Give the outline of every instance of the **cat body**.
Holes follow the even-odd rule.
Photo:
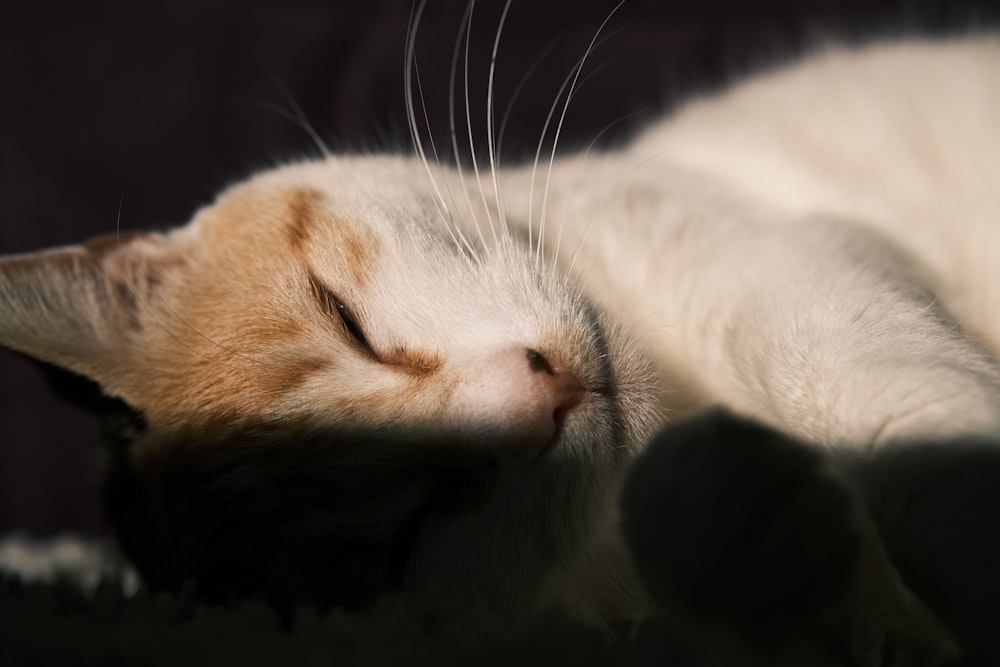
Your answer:
[[[967,386],[963,411],[973,409],[973,395],[982,392],[978,415],[964,414],[970,430],[996,434],[996,374],[983,352],[996,358],[1000,350],[995,286],[982,279],[1000,266],[996,226],[998,199],[993,161],[1000,146],[992,127],[998,105],[996,40],[970,40],[949,44],[907,43],[828,53],[799,67],[758,77],[721,97],[698,101],[639,138],[619,164],[580,167],[598,182],[613,183],[614,195],[589,183],[571,188],[578,208],[550,213],[553,228],[567,219],[597,228],[577,263],[594,299],[604,291],[636,335],[658,340],[647,345],[670,380],[666,387],[684,387],[693,378],[695,404],[723,404],[818,442],[864,444],[893,436],[872,422],[881,399],[888,410],[907,411],[888,387],[872,386],[866,375],[872,364],[891,364],[899,376],[906,364],[867,347],[861,336],[912,336],[902,354],[968,369],[978,390]],[[911,433],[927,435],[961,427],[930,413]],[[949,330],[960,326],[980,344],[967,346],[937,327],[941,317]],[[943,396],[958,388],[944,373],[935,383]],[[844,411],[837,423],[809,422],[834,418],[835,405]],[[575,253],[579,244],[574,236],[562,246]],[[905,300],[924,313],[905,312]],[[650,256],[649,247],[662,249],[661,257]],[[934,398],[918,394],[911,405]],[[600,206],[605,195],[615,204]]]
[[[858,453],[909,441],[1000,437],[1000,289],[990,277],[1000,266],[1000,191],[996,186],[1000,148],[1000,41],[984,37],[938,42],[900,42],[852,50],[833,49],[688,105],[619,151],[573,155],[546,163],[463,172],[417,156],[336,156],[279,167],[231,188],[178,230],[6,258],[0,264],[0,344],[97,383],[112,415],[111,509],[125,548],[153,586],[176,587],[192,577],[210,600],[259,593],[279,603],[364,604],[384,591],[440,585],[516,610],[540,605],[539,592],[594,607],[597,617],[629,616],[649,608],[617,532],[617,497],[629,465],[662,426],[718,405],[805,443]],[[835,483],[851,553],[846,625],[857,626],[880,604],[882,635],[897,622],[923,632],[935,622],[898,577],[861,502]],[[824,453],[808,475],[840,480]]]

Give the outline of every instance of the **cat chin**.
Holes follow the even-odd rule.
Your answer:
[[[178,590],[193,580],[197,596],[214,603],[259,596],[286,610],[305,601],[320,606],[365,607],[386,592],[438,589],[503,608],[524,608],[545,576],[585,541],[599,507],[606,503],[616,477],[613,452],[607,449],[613,420],[592,419],[568,429],[543,456],[497,455],[497,448],[460,446],[430,429],[415,428],[382,433],[302,427],[271,423],[225,425],[192,433],[175,431],[167,437],[142,424],[140,417],[117,418],[124,426],[119,446],[114,447],[105,496],[122,545],[152,589]]]
[[[490,492],[480,497],[481,502],[455,506],[454,512],[433,516],[425,525],[416,542],[407,584],[415,591],[426,587],[469,595],[495,606],[515,611],[530,608],[558,608],[575,616],[588,609],[582,620],[605,623],[610,618],[633,615],[646,608],[647,601],[629,578],[630,564],[621,547],[615,507],[622,476],[636,453],[662,423],[658,393],[649,359],[615,322],[602,317],[594,325],[601,333],[601,355],[607,360],[609,379],[600,394],[571,413],[557,442],[540,456],[516,458],[490,479]]]

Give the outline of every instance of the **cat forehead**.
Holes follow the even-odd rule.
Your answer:
[[[397,233],[413,233],[421,228],[433,233],[434,201],[414,161],[404,158],[372,156],[348,158],[333,157],[320,161],[293,164],[264,172],[227,190],[209,210],[216,209],[211,224],[225,227],[225,233],[239,235],[271,235],[283,222],[287,227],[293,247],[302,248],[312,233],[348,228],[371,235],[374,231],[384,237]]]
[[[331,158],[325,161],[291,165],[260,174],[225,191],[214,203],[198,212],[191,226],[206,253],[219,262],[243,261],[251,257],[274,260],[282,258],[310,265],[327,266],[350,272],[357,284],[369,283],[376,260],[389,255],[393,262],[417,261],[421,255],[455,255],[459,248],[442,240],[448,230],[434,214],[433,203],[415,180],[411,166],[403,159],[356,158],[352,159]]]
[[[200,212],[194,222],[214,273],[245,277],[250,270],[265,276],[306,271],[331,291],[368,310],[377,311],[414,330],[432,329],[444,320],[455,326],[485,331],[501,339],[532,337],[539,329],[565,325],[567,315],[580,318],[578,296],[547,267],[540,267],[516,239],[508,237],[486,247],[461,244],[456,235],[455,220],[445,216],[419,163],[403,158],[376,156],[330,159],[284,167],[257,176],[225,192],[214,205]]]

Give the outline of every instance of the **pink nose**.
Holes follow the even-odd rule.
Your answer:
[[[555,430],[561,427],[570,410],[578,405],[584,398],[586,391],[584,386],[572,372],[564,370],[560,371],[553,369],[546,358],[536,350],[528,348],[526,354],[529,368],[534,374],[534,383],[540,387],[538,398],[542,404],[539,411],[545,415],[551,414]]]
[[[585,386],[572,371],[555,367],[546,356],[534,349],[510,350],[496,361],[506,367],[503,372],[512,382],[506,396],[510,433],[520,447],[535,448],[545,447],[556,437],[572,410],[582,402],[586,394]]]
[[[465,380],[457,389],[453,406],[455,417],[469,427],[468,435],[476,441],[514,450],[541,450],[552,444],[574,409],[584,401],[587,394],[585,385],[575,373],[536,349],[512,346],[487,355],[469,363],[465,368]]]

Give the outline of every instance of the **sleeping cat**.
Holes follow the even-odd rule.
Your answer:
[[[186,226],[159,234],[105,237],[81,245],[0,259],[0,344],[41,362],[58,387],[103,415],[110,454],[108,503],[122,546],[152,588],[177,588],[192,579],[211,602],[260,595],[282,608],[305,602],[361,608],[386,592],[434,587],[513,611],[559,606],[603,622],[662,610],[681,626],[777,638],[776,642],[837,642],[851,659],[877,665],[890,651],[946,656],[966,637],[903,571],[882,500],[896,488],[920,495],[924,484],[963,487],[966,477],[934,475],[937,451],[976,452],[993,469],[990,443],[1000,439],[1000,40],[985,37],[832,50],[700,100],[650,128],[625,149],[556,158],[553,162],[467,172],[434,161],[417,135],[417,155],[333,155],[253,175],[198,212]],[[929,451],[927,444],[955,444],[885,471],[891,458]]]

